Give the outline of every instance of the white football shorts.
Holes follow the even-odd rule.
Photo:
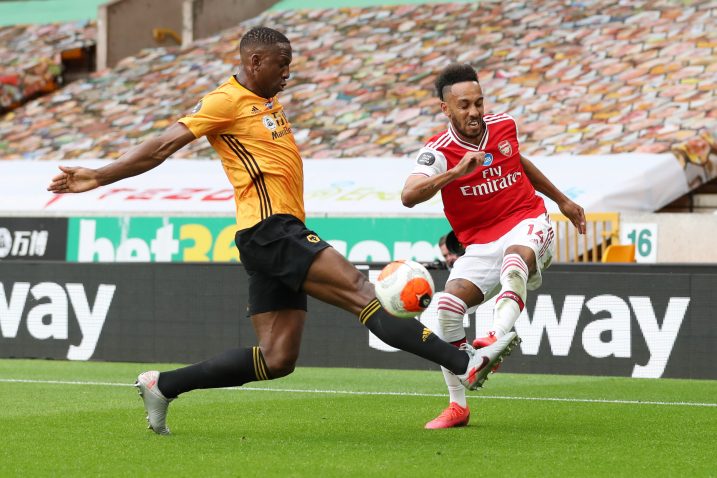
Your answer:
[[[465,279],[476,285],[484,295],[484,302],[495,296],[501,290],[500,279],[500,273],[505,252],[508,247],[516,245],[529,247],[535,252],[537,263],[536,272],[532,273],[528,279],[527,286],[529,290],[536,290],[542,283],[542,271],[550,265],[555,249],[554,232],[547,213],[538,217],[523,220],[507,233],[496,241],[484,244],[473,244],[466,247],[465,254],[456,260],[449,276],[448,281],[455,279]]]

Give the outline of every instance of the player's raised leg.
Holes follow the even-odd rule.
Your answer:
[[[506,253],[503,259],[500,275],[501,289],[496,299],[494,311],[493,326],[486,337],[476,338],[473,343],[474,347],[485,347],[493,343],[512,329],[515,322],[524,308],[525,301],[527,296],[527,281],[529,273],[529,266],[520,254],[513,253]],[[532,255],[532,249],[527,251]]]
[[[304,285],[304,290],[315,298],[337,306],[358,316],[361,322],[379,338],[389,345],[422,357],[444,366],[455,373],[462,374],[466,371],[469,360],[469,354],[462,352],[441,340],[432,332],[415,319],[399,319],[387,313],[375,297],[373,286],[366,277],[333,248],[328,248],[317,255],[308,272]]]
[[[445,342],[415,319],[399,319],[387,313],[375,297],[373,286],[366,277],[333,248],[327,248],[317,255],[309,270],[304,283],[304,291],[318,299],[358,315],[361,322],[379,338],[389,345],[414,354],[443,366],[457,375],[462,384],[471,390],[480,387],[485,379],[484,368],[506,353],[510,344],[501,342],[494,347],[477,354],[471,345],[465,344],[462,349],[458,349]]]
[[[482,303],[485,297],[481,288],[476,284],[482,284],[485,280],[488,273],[484,269],[490,269],[484,260],[477,260],[473,255],[473,251],[469,250],[466,254],[457,260],[446,285],[446,289],[439,299],[438,306],[438,312],[439,322],[447,337],[458,340],[459,337],[465,338],[465,332],[462,325],[463,317],[469,306],[474,307]],[[476,389],[481,387],[492,369],[503,360],[504,356],[509,354],[519,341],[515,333],[503,340],[496,342],[493,346],[484,348],[480,354],[483,358],[483,366],[476,371],[477,376],[471,381],[474,385],[469,389]]]
[[[525,302],[528,292],[528,279],[531,273],[535,273],[536,267],[535,253],[530,247],[522,246],[510,246],[506,250],[500,272],[500,282],[501,288],[496,299],[493,315],[493,326],[486,337],[477,337],[473,342],[473,346],[477,348],[487,347],[506,334],[512,329],[516,321],[525,307]]]

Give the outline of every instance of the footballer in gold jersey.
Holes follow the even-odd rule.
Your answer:
[[[290,214],[303,221],[305,217],[303,199],[303,174],[302,161],[292,133],[291,126],[278,99],[266,99],[249,90],[232,76],[218,88],[205,96],[197,105],[193,113],[179,120],[197,137],[205,136],[220,157],[226,174],[234,189],[237,214],[237,223],[240,229],[248,228],[274,214]]]

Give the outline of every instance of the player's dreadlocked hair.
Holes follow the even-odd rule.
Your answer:
[[[246,32],[241,39],[239,47],[242,52],[252,47],[273,45],[279,43],[285,43],[290,44],[290,42],[286,36],[279,31],[266,27],[261,26],[259,27],[255,27]]]
[[[435,84],[436,93],[442,102],[445,99],[443,93],[445,88],[457,83],[474,81],[478,82],[478,76],[475,70],[469,64],[463,64],[453,63],[444,68],[436,79]]]

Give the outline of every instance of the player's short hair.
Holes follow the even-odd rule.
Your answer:
[[[451,253],[461,256],[465,254],[465,249],[463,245],[459,242],[453,230],[450,230],[446,235],[442,236],[439,240],[439,245],[445,245],[446,249]]]
[[[444,89],[457,83],[474,81],[478,82],[478,77],[477,73],[472,66],[465,64],[453,63],[444,68],[436,79],[435,84],[436,93],[440,100],[444,102]]]
[[[241,53],[253,47],[262,46],[269,46],[281,43],[291,44],[285,35],[278,31],[267,27],[260,26],[252,28],[242,36],[239,47]]]

